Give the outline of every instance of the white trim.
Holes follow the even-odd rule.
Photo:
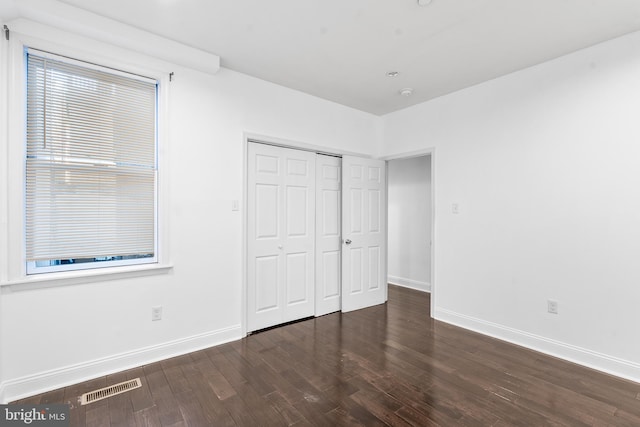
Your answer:
[[[436,308],[435,319],[485,335],[489,336],[536,351],[581,365],[592,369],[640,383],[640,363],[625,360],[587,349],[554,340],[548,338],[473,317],[464,315],[442,308]]]
[[[384,241],[384,256],[382,268],[383,268],[382,278],[387,278],[387,282],[384,287],[384,299],[385,303],[388,302],[388,295],[389,289],[388,282],[389,272],[388,268],[389,260],[389,249],[388,245],[389,241],[389,161],[384,159],[380,159],[384,161],[384,176],[385,180],[383,188],[384,188],[384,233],[383,237]]]
[[[390,160],[395,160],[406,159],[425,156],[427,155],[431,155],[435,152],[435,148],[427,148],[423,149],[394,154],[380,157],[380,159],[389,161]]]
[[[158,79],[157,96],[157,136],[156,159],[157,163],[156,182],[156,204],[155,208],[156,218],[156,255],[159,266],[166,266],[171,265],[172,258],[170,252],[169,240],[170,232],[169,222],[170,214],[170,172],[169,157],[170,135],[169,129],[170,113],[169,95],[171,90],[171,86],[170,77],[165,74]]]
[[[388,283],[391,284],[420,291],[431,293],[431,284],[428,282],[409,279],[391,275],[388,275]]]
[[[430,274],[429,291],[431,293],[430,302],[430,309],[431,317],[435,319],[436,305],[436,283],[435,279],[436,263],[435,255],[436,241],[436,211],[435,207],[436,199],[436,149],[433,147],[429,148],[393,154],[381,157],[381,158],[388,161],[393,160],[407,159],[416,157],[427,156],[431,156],[431,199],[430,203],[431,207],[431,246],[430,250],[431,258]]]
[[[43,25],[49,26],[54,29],[95,40],[99,42],[122,48],[184,66],[203,72],[211,74],[217,73],[220,67],[220,57],[216,55],[151,33],[94,13],[54,0],[22,0],[16,3],[19,18],[6,23],[12,31],[37,33]]]
[[[248,201],[248,185],[249,181],[248,174],[248,146],[250,137],[245,133],[243,136],[243,141],[242,145],[243,153],[242,168],[243,166],[242,183],[242,202],[241,237],[241,331],[242,337],[247,336],[248,330],[248,271],[248,213],[246,208]]]
[[[8,84],[10,71],[9,50],[9,45],[3,42],[0,48],[0,282],[7,279],[9,246],[8,213],[9,170],[8,154],[9,152],[8,144],[9,136],[9,98],[10,85]],[[0,21],[0,29],[4,23]]]
[[[7,76],[9,86],[8,93],[7,115],[8,119],[7,154],[7,172],[8,182],[21,183],[17,185],[8,185],[6,192],[7,204],[7,217],[8,221],[7,236],[11,249],[8,253],[6,274],[4,280],[9,281],[26,277],[25,242],[25,205],[25,178],[26,174],[24,161],[26,150],[26,75],[24,51],[24,45],[20,37],[12,31],[9,44],[7,65],[8,69]]]
[[[26,46],[27,53],[34,56],[68,64],[109,74],[151,84],[158,84],[157,79],[144,76],[101,65],[90,62],[84,61],[43,50],[28,46]],[[103,162],[107,164],[116,165],[112,162]]]
[[[8,119],[9,85],[9,44],[2,42],[0,46],[0,282],[6,279],[9,253],[8,226],[8,184],[9,180],[8,171],[8,147],[9,123]],[[0,385],[4,378],[4,366],[2,353],[0,351]],[[4,328],[0,328],[0,348],[4,349]],[[4,319],[2,295],[0,295],[0,319]],[[0,18],[0,29],[4,24]]]
[[[148,364],[233,341],[240,339],[240,325],[235,325],[230,327],[222,329],[139,349],[134,351],[118,354],[36,374],[6,381],[0,384],[0,403],[5,403],[70,385],[80,383],[95,378]]]
[[[157,263],[157,258],[155,255],[152,257],[137,258],[121,260],[95,261],[57,265],[38,267],[36,261],[26,261],[26,272],[27,276],[35,275],[39,275],[58,272],[77,271],[90,270],[104,268],[110,268],[122,266],[129,266],[147,264],[153,264]],[[2,282],[0,282],[0,286],[2,286]]]
[[[437,238],[436,233],[437,228],[436,225],[437,218],[436,211],[436,190],[437,192],[436,183],[436,155],[435,148],[430,149],[431,163],[431,245],[430,252],[431,256],[430,263],[431,261],[430,288],[431,286],[430,309],[431,316],[433,319],[436,308],[436,283],[435,278],[436,264],[435,251]]]
[[[27,276],[22,279],[12,280],[0,282],[0,288],[2,294],[28,290],[41,289],[57,286],[64,286],[84,284],[129,278],[162,274],[167,274],[173,269],[173,265],[163,265],[155,263],[153,264],[141,264],[133,266],[110,267],[102,268],[95,268],[88,270],[78,270],[65,272],[45,273]]]
[[[151,56],[146,56],[125,47],[119,47],[75,34],[56,28],[23,19],[18,19],[7,24],[11,30],[10,44],[18,44],[42,51],[84,62],[99,64],[101,66],[154,79],[158,78],[163,75],[167,75],[177,66],[172,63],[168,63]]]
[[[282,147],[314,152],[318,154],[334,155],[335,156],[350,155],[365,158],[373,158],[369,155],[355,152],[346,151],[325,146],[315,145],[297,141],[280,138],[249,132],[244,132],[244,138],[245,144],[249,142],[260,143],[268,145],[273,145]]]

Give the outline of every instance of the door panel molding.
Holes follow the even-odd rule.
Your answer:
[[[341,159],[336,157],[318,154],[316,158],[316,266],[316,291],[315,315],[319,316],[338,311],[341,309],[341,219]]]
[[[342,311],[346,312],[384,303],[387,299],[386,260],[386,161],[347,156],[343,156],[342,213],[343,222],[342,269],[343,286]]]
[[[247,332],[253,331],[313,315],[315,307],[314,291],[315,287],[315,153],[255,143],[249,143],[247,149],[247,237],[246,288]]]

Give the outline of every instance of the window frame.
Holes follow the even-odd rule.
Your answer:
[[[154,109],[154,121],[153,125],[155,132],[153,145],[155,170],[153,194],[153,215],[154,219],[153,256],[118,260],[97,261],[97,257],[93,257],[94,261],[87,261],[64,263],[46,266],[38,266],[38,262],[26,260],[26,274],[30,275],[68,271],[85,270],[101,268],[147,264],[153,264],[158,262],[158,225],[157,221],[158,197],[158,187],[157,183],[159,171],[158,156],[158,124],[159,104],[158,95],[160,88],[160,83],[157,79],[146,77],[94,63],[87,62],[37,49],[26,45],[23,50],[25,75],[27,73],[30,55],[39,58],[43,58],[68,64],[90,70],[94,70],[129,79],[143,81],[147,83],[151,83],[155,86]],[[25,86],[25,106],[28,106],[28,90]],[[25,124],[25,153],[27,144],[26,137],[27,129]],[[26,172],[25,174],[25,201],[26,199]],[[65,259],[53,260],[49,261],[68,261]],[[24,214],[26,219],[26,201]],[[88,260],[92,257],[78,259]],[[25,225],[25,237],[26,235],[26,223]]]
[[[7,168],[0,178],[0,195],[6,203],[0,217],[0,243],[6,250],[2,261],[3,267],[0,272],[0,287],[17,285],[16,290],[29,288],[28,283],[36,287],[60,286],[167,273],[173,269],[168,250],[169,226],[168,159],[166,155],[168,138],[168,109],[170,64],[132,51],[60,31],[54,41],[47,29],[30,27],[27,33],[12,31],[2,70],[0,74],[6,82],[7,94],[6,121],[7,125],[6,138],[0,138],[0,153],[5,154]],[[66,271],[47,272],[27,275],[25,228],[26,167],[24,160],[26,145],[26,63],[23,52],[28,47],[81,61],[152,78],[158,82],[157,95],[157,125],[156,147],[157,167],[155,208],[156,236],[156,261],[152,263],[137,263],[133,265],[110,266]]]

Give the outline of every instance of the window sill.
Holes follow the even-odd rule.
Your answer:
[[[137,277],[167,274],[173,269],[173,265],[165,264],[147,264],[143,265],[100,268],[88,270],[65,272],[47,273],[32,275],[22,279],[0,282],[0,287],[3,294],[21,291],[34,290],[54,287],[84,284]]]

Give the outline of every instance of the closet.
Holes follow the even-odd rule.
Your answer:
[[[385,162],[351,156],[338,157],[249,141],[247,150],[246,299],[248,332],[312,316],[318,316],[341,310],[346,311],[386,302],[386,197]]]

